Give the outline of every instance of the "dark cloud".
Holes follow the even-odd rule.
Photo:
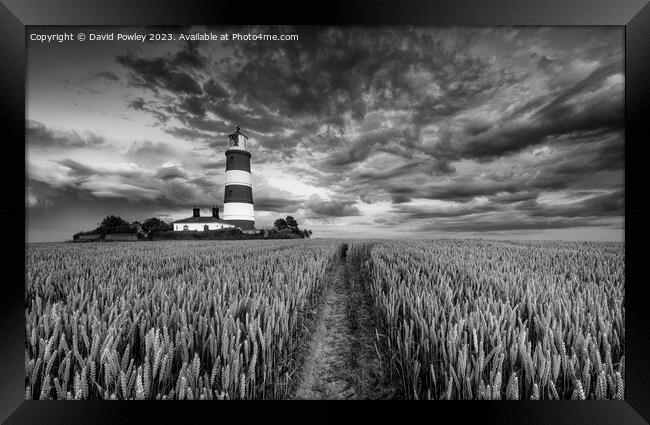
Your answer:
[[[207,109],[223,120],[229,122],[231,127],[228,131],[232,131],[232,126],[238,125],[250,132],[262,133],[279,131],[290,127],[289,117],[279,118],[269,113],[265,113],[262,105],[252,106],[248,106],[255,109],[255,114],[251,114],[249,108],[243,108],[242,105],[231,100],[221,100],[214,102],[210,101]],[[248,94],[242,93],[241,102]]]
[[[227,126],[223,121],[204,118],[205,114],[202,116],[196,116],[184,113],[179,113],[175,116],[189,129],[188,135],[195,131],[218,133],[220,137],[219,142],[223,147],[226,132],[232,131],[232,126]],[[215,138],[215,135],[207,135],[210,137]]]
[[[302,205],[302,201],[293,199],[270,197],[263,194],[259,196],[255,195],[254,199],[256,211],[267,211],[283,213],[292,213],[298,210]]]
[[[175,54],[171,62],[174,66],[200,69],[205,67],[208,62],[208,58],[201,54],[198,50],[199,43],[194,41],[187,41],[184,47]]]
[[[411,201],[413,199],[408,196],[404,194],[397,193],[393,193],[391,197],[391,199],[394,204],[407,203]]]
[[[420,139],[419,132],[422,127],[458,113],[481,97],[486,97],[523,79],[512,71],[478,55],[468,54],[468,48],[479,38],[475,31],[464,29],[449,31],[423,31],[412,29],[355,29],[321,28],[302,32],[299,42],[268,45],[248,43],[235,46],[234,59],[215,63],[212,72],[220,75],[219,81],[207,77],[203,88],[209,96],[186,96],[182,90],[174,90],[179,95],[181,108],[176,114],[186,127],[225,134],[235,123],[258,135],[260,147],[280,149],[281,156],[290,157],[299,144],[327,146],[328,156],[316,165],[324,171],[335,173],[363,162],[380,151],[408,158],[419,152],[431,156],[428,163],[430,175],[452,174],[457,170],[450,162],[465,159],[487,160],[547,142],[548,137],[594,129],[620,129],[622,125],[621,97],[607,95],[586,104],[571,101],[595,90],[613,75],[622,71],[622,61],[611,61],[569,87],[536,97],[524,106],[505,113],[495,122],[476,121],[470,118],[460,121],[461,129],[441,128],[440,141],[429,147]],[[319,143],[317,135],[299,131],[314,122],[334,126],[338,133]],[[412,111],[391,126],[382,129],[383,120],[373,112],[401,109]],[[564,66],[561,61],[533,53],[535,67],[530,73],[553,71],[551,66]],[[368,127],[352,139],[343,130],[343,119],[346,115]],[[173,56],[164,56],[147,61],[154,70],[172,68],[178,65]],[[298,130],[297,137],[277,136],[285,129]],[[224,121],[204,120],[206,111],[210,111]],[[266,28],[252,28],[251,32],[270,30]],[[533,114],[522,121],[521,113]],[[205,66],[205,61],[196,64]]]
[[[624,169],[624,147],[622,134],[614,134],[613,138],[597,143],[579,144],[560,153],[564,154],[555,156],[551,160],[538,166],[539,171],[531,175],[526,183],[527,187],[548,191],[565,189],[578,181],[590,178],[596,173],[606,171],[620,171]]]
[[[132,178],[142,176],[143,170],[139,168],[131,166],[121,166],[113,167],[109,166],[105,167],[97,166],[90,166],[68,158],[58,161],[57,163],[67,168],[67,174],[71,177],[83,180],[89,177],[102,177],[115,176],[125,178]]]
[[[59,164],[64,166],[68,169],[67,173],[73,177],[84,178],[98,173],[92,168],[71,159],[64,159],[60,161],[59,160]]]
[[[443,217],[458,217],[476,214],[498,210],[500,205],[493,204],[475,205],[467,205],[455,206],[450,208],[428,207],[409,205],[398,205],[391,211],[398,213],[402,218],[407,220],[414,219],[421,219]]]
[[[149,59],[136,57],[130,54],[116,56],[116,61],[131,71],[131,78],[129,83],[135,86],[149,88],[153,90],[164,89],[174,92],[189,94],[199,95],[203,92],[200,85],[189,73],[177,69],[172,62],[168,61],[163,58],[157,58]]]
[[[424,224],[417,228],[421,231],[468,232],[476,233],[502,231],[564,229],[577,227],[602,226],[612,226],[611,222],[580,218],[569,218],[571,219],[563,218],[541,219],[532,220],[528,219],[506,218],[508,219],[499,218],[493,220],[487,219],[445,222],[440,221]]]
[[[414,161],[398,166],[389,168],[383,167],[379,168],[365,169],[358,171],[351,171],[349,174],[354,183],[357,188],[363,187],[364,189],[355,190],[348,188],[348,190],[363,192],[360,198],[365,202],[371,202],[368,192],[368,188],[379,184],[383,184],[389,181],[393,181],[405,176],[407,177],[415,172],[419,170],[426,171],[427,166],[427,162],[423,161]],[[390,194],[394,203],[404,203],[412,200],[404,193],[397,191]]]
[[[229,95],[229,93],[220,83],[213,79],[210,79],[204,84],[203,89],[205,93],[215,99],[227,98]]]
[[[309,211],[309,216],[313,218],[324,217],[336,217],[355,216],[360,215],[360,210],[353,204],[357,201],[353,199],[344,199],[324,200],[317,195],[313,195],[305,202],[305,206]]]
[[[176,166],[168,166],[164,167],[160,167],[156,172],[156,177],[166,180],[180,178],[184,179],[187,178],[187,173]]]
[[[205,105],[203,101],[199,98],[191,96],[188,96],[183,99],[180,105],[181,108],[187,111],[193,115],[201,118],[205,118],[206,112]]]
[[[127,106],[133,109],[138,110],[145,110],[145,105],[146,103],[143,98],[140,97],[133,100],[127,104]]]
[[[473,180],[458,180],[449,182],[428,184],[418,186],[410,185],[401,185],[397,184],[385,187],[385,190],[392,196],[406,196],[412,198],[430,199],[437,200],[463,202],[470,201],[476,197],[493,195],[502,192],[512,193],[520,191],[521,187],[517,182],[511,181],[498,181],[471,179]]]
[[[211,176],[207,176],[205,177],[201,177],[189,179],[188,181],[193,184],[199,187],[204,188],[210,188],[214,190],[222,189],[223,185],[219,183]],[[181,175],[179,177],[186,177]]]
[[[498,193],[487,198],[489,201],[494,203],[505,204],[519,203],[519,202],[535,200],[539,195],[539,191],[522,191],[518,192],[504,192]]]
[[[605,194],[588,198],[577,202],[563,203],[559,205],[541,205],[536,202],[520,206],[519,209],[528,210],[530,217],[587,217],[610,216],[623,216],[625,204],[624,189]]]
[[[409,155],[405,141],[408,136],[403,130],[382,130],[370,132],[362,136],[347,148],[341,146],[341,149],[330,154],[325,163],[335,167],[340,167],[364,161],[372,154],[382,152],[401,154],[405,157]]]
[[[226,161],[225,162],[225,157],[221,158],[220,156],[220,160],[210,161],[200,163],[199,165],[201,169],[210,170],[224,170]]]
[[[161,142],[143,141],[134,141],[126,152],[127,157],[144,158],[155,158],[157,159],[168,158],[173,155],[172,149],[166,144]]]
[[[207,178],[189,178],[185,172],[178,167],[160,167],[152,176],[139,169],[90,167],[69,159],[60,161],[59,165],[66,167],[66,180],[61,180],[55,184],[34,179],[41,187],[45,184],[49,189],[49,198],[57,202],[62,202],[69,198],[90,200],[95,199],[122,199],[129,202],[138,203],[153,206],[161,210],[182,208],[194,204],[212,203],[223,198],[222,186]]]
[[[540,203],[530,194],[514,194],[510,196],[500,195],[493,197],[491,201],[483,204],[459,204],[446,207],[432,206],[398,205],[393,208],[392,212],[397,213],[402,220],[421,220],[438,219],[435,224],[428,223],[422,227],[431,230],[436,227],[442,230],[448,230],[459,231],[461,228],[471,232],[506,230],[541,229],[559,228],[591,225],[595,223],[601,223],[603,219],[621,217],[624,213],[624,193],[622,189],[606,194],[595,196],[579,201],[565,201],[556,204]],[[504,216],[500,213],[511,214],[507,211],[516,211],[524,214]],[[514,210],[509,210],[508,203],[516,203]]]
[[[473,123],[469,123],[462,134],[450,133],[445,140],[435,147],[433,153],[438,156],[456,160],[466,158],[481,160],[486,160],[522,150],[528,147],[541,144],[553,136],[598,130],[619,131],[624,125],[622,91],[618,90],[614,96],[610,94],[586,104],[572,104],[567,102],[574,98],[563,92],[533,115],[529,120],[519,117],[496,126],[481,125],[478,129]],[[571,88],[570,92],[576,92],[573,96],[595,90],[601,85],[606,78],[620,72],[620,64],[618,66],[595,71],[596,77],[592,75]]]
[[[165,127],[164,131],[182,140],[196,140],[200,141],[210,138],[210,134],[204,131],[200,131],[194,128],[182,126],[175,126],[171,127]]]
[[[466,44],[465,34],[449,43],[441,43],[436,37],[411,29],[353,29],[325,28],[318,30],[304,31],[299,41],[294,43],[279,43],[273,46],[250,43],[238,46],[238,54],[246,60],[240,71],[230,78],[232,86],[248,93],[252,103],[271,105],[283,116],[318,116],[322,122],[340,125],[345,111],[354,119],[363,119],[370,110],[384,107],[395,108],[415,108],[419,111],[431,109],[441,95],[435,88],[445,86],[461,71],[463,75],[481,77],[482,59],[457,56]],[[475,86],[467,92],[481,91],[483,87]],[[372,103],[363,99],[368,95],[373,95]]]
[[[112,82],[116,82],[119,81],[119,77],[114,73],[109,71],[102,71],[97,73],[97,76]]]
[[[149,106],[150,102],[146,102],[143,98],[139,97],[127,103],[128,107],[133,109],[147,112],[153,114],[157,118],[159,122],[166,123],[170,117],[168,115],[160,111],[155,105],[152,107]]]
[[[46,148],[53,149],[95,147],[106,144],[105,138],[101,136],[92,133],[88,133],[81,135],[75,131],[71,130],[62,131],[49,128],[39,122],[32,120],[26,120],[26,142],[30,148]]]

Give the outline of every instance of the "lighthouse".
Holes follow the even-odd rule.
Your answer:
[[[255,224],[252,191],[250,161],[251,155],[247,148],[247,143],[248,137],[240,131],[240,127],[238,125],[235,132],[228,135],[228,148],[225,152],[226,158],[226,178],[224,192],[224,205],[223,220],[227,221],[242,229],[254,229]]]

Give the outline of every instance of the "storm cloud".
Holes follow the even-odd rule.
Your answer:
[[[32,148],[54,149],[91,147],[104,144],[106,141],[103,136],[91,133],[83,135],[73,130],[59,130],[46,127],[43,123],[31,120],[26,120],[26,139]]]

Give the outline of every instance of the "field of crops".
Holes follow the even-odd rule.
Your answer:
[[[270,399],[291,397],[303,350],[310,338],[308,322],[321,300],[340,257],[342,241],[329,240],[225,242],[194,241],[75,244],[34,244],[26,246],[25,341],[26,399]],[[426,399],[622,399],[624,391],[624,248],[622,243],[536,242],[466,240],[402,241],[349,241],[346,265],[366,295],[377,329],[372,329],[380,362],[403,397]]]
[[[337,254],[338,243],[328,241],[257,241],[253,242],[187,242],[27,245],[26,250],[26,296],[25,300],[26,342],[25,358],[27,399],[192,399],[283,398],[290,390],[288,384],[297,367],[295,354],[306,337],[302,324],[304,316],[319,299],[325,280]]]
[[[360,265],[380,328],[378,332],[394,377],[408,398],[444,399],[622,399],[624,391],[624,248],[622,243],[523,242],[440,240],[365,243],[357,242],[351,244],[348,257]]]

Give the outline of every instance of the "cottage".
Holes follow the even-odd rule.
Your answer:
[[[201,231],[218,230],[228,228],[235,228],[235,225],[219,218],[219,211],[218,207],[212,207],[212,217],[201,217],[199,208],[195,206],[193,209],[193,216],[188,218],[177,221],[173,223],[174,231]]]

